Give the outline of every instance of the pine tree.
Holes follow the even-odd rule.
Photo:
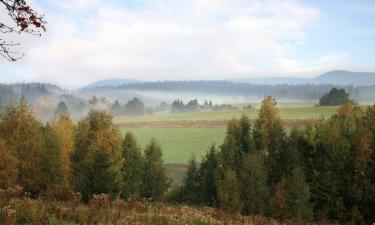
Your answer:
[[[92,109],[87,116],[81,120],[78,124],[75,140],[74,150],[71,155],[71,183],[76,191],[81,192],[83,201],[87,201],[91,198],[93,194],[104,193],[114,196],[119,189],[120,179],[120,169],[121,147],[121,138],[118,129],[112,124],[112,116],[109,112],[102,110],[98,110]],[[108,181],[107,175],[111,177],[110,185],[105,185],[102,187],[97,184],[102,184],[104,180]]]
[[[250,153],[244,157],[241,170],[240,177],[242,198],[244,210],[246,213],[253,214],[264,214],[267,210],[269,194],[269,188],[268,188],[266,172],[263,161],[259,154],[254,152],[255,153]]]
[[[141,191],[142,184],[143,168],[144,164],[143,159],[140,148],[137,143],[136,139],[132,133],[128,132],[125,136],[122,147],[122,166],[121,170],[122,176],[122,189],[121,194],[123,198],[127,198],[131,196],[139,196]]]
[[[162,154],[162,150],[161,146],[157,143],[155,139],[152,139],[146,147],[144,155],[145,159],[144,164],[143,182],[142,193],[141,191],[142,197],[156,199],[160,199],[164,194],[167,190],[169,186],[169,182],[165,172],[165,168],[163,166]]]

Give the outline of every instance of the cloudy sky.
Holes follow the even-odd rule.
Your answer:
[[[26,55],[21,61],[9,62],[0,57],[0,82],[10,82],[35,81],[52,82],[69,87],[78,87],[100,79],[118,78],[158,80],[225,79],[276,76],[310,77],[334,69],[342,69],[358,71],[375,71],[375,1],[369,0],[197,0],[29,0],[35,9],[46,16],[48,31],[40,38],[23,35],[14,39],[22,43],[22,50]],[[6,19],[5,10],[0,6],[0,19]]]

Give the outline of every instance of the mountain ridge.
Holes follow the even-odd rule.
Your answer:
[[[375,85],[375,72],[357,72],[342,70],[333,70],[312,78],[285,77],[275,77],[253,78],[244,78],[225,80],[236,83],[241,83],[262,84],[267,85],[288,84],[292,85],[305,84],[312,84],[316,85],[321,84],[346,85],[362,86]],[[89,85],[82,87],[86,89],[100,87],[116,87],[129,84],[151,82],[156,82],[154,81],[149,81],[141,80],[129,79],[123,78],[125,79],[111,79],[99,80]]]

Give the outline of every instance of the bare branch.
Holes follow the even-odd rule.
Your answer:
[[[43,15],[40,15],[35,11],[23,0],[0,0],[0,5],[3,5],[8,12],[9,17],[11,18],[15,25],[7,25],[1,22],[0,23],[0,33],[6,34],[9,33],[15,33],[19,34],[23,33],[27,33],[40,36],[42,32],[46,31],[45,24],[46,26],[46,22]],[[11,50],[11,48],[19,45],[19,43],[7,42],[0,38],[0,55],[11,61],[15,61],[23,57],[16,57],[15,55],[20,54]]]

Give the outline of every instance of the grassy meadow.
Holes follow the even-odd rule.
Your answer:
[[[252,104],[253,109],[249,110],[242,110],[243,104],[238,105],[239,109],[213,112],[180,113],[174,114],[170,114],[165,112],[157,114],[152,115],[140,116],[121,116],[115,118],[115,123],[121,124],[142,122],[159,121],[169,121],[192,120],[228,120],[232,118],[239,118],[242,114],[246,114],[250,119],[255,119],[258,115],[259,104]],[[305,103],[282,103],[278,104],[280,114],[283,119],[309,119],[323,117],[321,116],[328,117],[337,112],[338,107],[334,106],[320,107],[316,107],[314,103]]]
[[[128,131],[132,132],[137,138],[143,148],[147,145],[150,139],[154,138],[163,146],[163,155],[165,163],[187,164],[188,160],[194,155],[199,160],[212,143],[221,144],[225,135],[225,128],[128,128],[130,129],[124,128],[120,130],[124,133]]]

